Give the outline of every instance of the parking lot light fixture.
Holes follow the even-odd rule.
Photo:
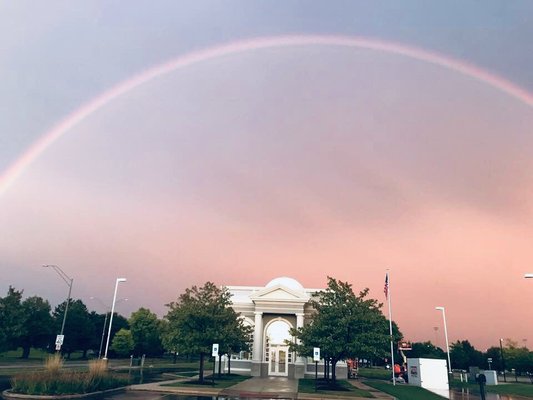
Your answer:
[[[124,282],[126,282],[126,278],[117,278],[116,281],[113,300],[112,305],[110,317],[109,327],[104,356],[103,360],[107,360],[108,351],[113,320],[113,316],[116,300],[117,292],[119,283]]]
[[[446,346],[448,365],[448,371],[450,375],[452,374],[449,344],[447,330],[447,326],[445,312],[445,307],[440,306],[436,306],[435,309],[442,312],[443,318],[444,329],[445,335]]]

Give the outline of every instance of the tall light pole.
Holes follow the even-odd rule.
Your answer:
[[[56,272],[65,282],[69,287],[68,295],[65,308],[62,324],[60,335],[64,335],[64,329],[68,310],[71,297],[71,293],[73,282],[73,278],[70,278],[59,266],[55,265],[43,265],[44,268],[53,268]]]
[[[502,362],[502,368],[503,372],[504,382],[506,382],[505,364],[504,354],[503,347],[503,338],[500,338],[500,347]]]
[[[109,313],[110,310],[103,303],[99,298],[92,296],[89,299],[98,301],[105,309],[105,317],[102,331],[101,340],[98,356],[99,360],[102,356],[102,353],[103,345],[105,334],[105,330],[107,325],[107,321]],[[117,300],[117,302],[123,301],[127,301],[129,299],[126,298]]]
[[[116,281],[113,300],[112,304],[108,334],[106,343],[106,347],[103,360],[107,360],[107,357],[112,326],[113,316],[115,305],[118,287],[119,283],[122,282],[126,282],[126,278],[117,278]]]
[[[448,340],[447,327],[445,313],[445,308],[441,306],[438,306],[434,308],[437,310],[442,311],[444,327],[446,346],[448,365],[448,371],[450,375],[452,374],[449,344]]]

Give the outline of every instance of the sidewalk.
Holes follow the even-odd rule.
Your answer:
[[[298,398],[298,380],[292,379],[274,377],[264,378],[254,377],[252,378],[225,389],[221,391],[220,395],[229,397],[237,396],[243,398],[249,397],[258,398],[281,399],[294,399]]]
[[[262,399],[299,399],[304,400],[337,399],[364,400],[363,398],[342,395],[341,393],[333,395],[327,395],[308,393],[298,393],[298,380],[274,377],[264,378],[254,377],[225,389],[219,389],[207,387],[181,387],[161,386],[165,385],[189,380],[192,378],[183,378],[160,382],[132,385],[127,389],[133,391],[161,392],[196,396],[215,396]],[[376,399],[389,400],[393,400],[393,397],[366,385],[362,382],[357,380],[348,380],[349,383],[358,388],[370,392]]]
[[[189,395],[198,396],[218,396],[223,389],[212,388],[208,387],[184,387],[162,386],[166,385],[190,380],[192,378],[188,377],[186,378],[182,378],[160,382],[155,382],[151,383],[130,385],[127,390],[136,391],[158,392],[165,393],[169,393]]]

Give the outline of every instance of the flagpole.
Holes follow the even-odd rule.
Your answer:
[[[391,297],[391,292],[390,287],[391,289],[390,281],[389,270],[388,268],[386,273],[388,286],[387,295],[388,302],[389,320],[390,341],[391,355],[391,365],[393,385],[395,386],[396,380],[395,382],[394,361],[394,352],[393,339],[392,320]]]

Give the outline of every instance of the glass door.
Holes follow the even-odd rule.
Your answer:
[[[269,375],[276,376],[288,376],[288,346],[272,346],[270,349],[269,372]]]

